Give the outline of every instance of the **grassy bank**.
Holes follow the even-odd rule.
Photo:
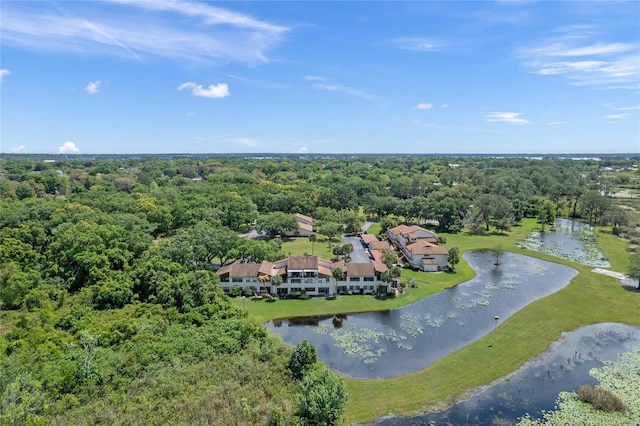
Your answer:
[[[441,408],[457,400],[468,397],[468,390],[487,384],[515,370],[528,360],[541,353],[565,331],[570,331],[585,325],[601,322],[620,322],[640,326],[640,294],[622,286],[613,278],[590,272],[593,268],[515,247],[515,243],[521,240],[537,226],[534,220],[525,220],[521,226],[515,227],[507,234],[491,234],[479,236],[464,234],[447,235],[447,247],[457,246],[463,251],[492,248],[499,244],[506,250],[563,264],[577,269],[579,273],[565,289],[529,305],[505,321],[498,327],[496,336],[490,335],[433,364],[424,370],[393,379],[379,380],[346,380],[351,397],[347,406],[346,416],[349,423],[368,421],[390,413],[409,414],[433,408]],[[417,287],[396,298],[381,300],[364,296],[343,297],[330,301],[318,298],[306,301],[282,300],[272,303],[246,301],[247,312],[262,321],[274,318],[301,315],[317,315],[387,309],[404,305],[473,277],[473,272],[463,260],[454,274],[428,274],[404,271],[403,278],[413,276],[419,280]],[[628,263],[625,241],[612,235],[605,229],[597,229],[598,242],[615,271],[624,272]]]

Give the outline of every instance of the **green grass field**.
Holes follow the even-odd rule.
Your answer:
[[[283,239],[282,250],[289,255],[314,255],[329,260],[333,258],[332,247],[336,244],[344,242],[340,237],[334,237],[330,243],[327,238],[327,237],[317,234],[317,241],[313,243],[310,241],[308,237],[287,237]]]
[[[446,235],[448,248],[456,246],[462,251],[492,248],[499,244],[506,250],[564,264],[577,269],[579,273],[565,289],[529,305],[502,323],[498,328],[495,336],[487,336],[420,371],[396,378],[383,380],[361,380],[345,379],[350,393],[346,413],[347,423],[364,422],[392,413],[411,414],[430,409],[442,408],[458,400],[468,398],[470,389],[490,383],[515,370],[524,363],[542,352],[565,331],[570,331],[585,325],[602,322],[619,322],[640,326],[640,293],[620,285],[614,278],[592,273],[593,267],[586,266],[518,248],[514,245],[537,227],[535,220],[524,220],[521,225],[504,234],[470,235],[465,233]],[[455,273],[430,274],[403,270],[403,280],[413,275],[418,281],[418,288],[408,290],[398,297],[379,300],[369,296],[345,296],[332,301],[316,298],[305,301],[293,300],[281,300],[271,303],[261,301],[245,303],[247,311],[260,321],[291,316],[344,313],[386,309],[408,304],[441,290],[472,278],[475,274],[462,259]],[[625,241],[610,234],[609,229],[597,229],[598,242],[614,271],[625,272],[629,259]],[[236,305],[242,307],[242,301],[235,300]]]

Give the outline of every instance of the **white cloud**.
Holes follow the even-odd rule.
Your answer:
[[[306,153],[308,152],[308,148],[306,147],[299,147],[299,148],[293,151],[293,153]]]
[[[611,114],[603,116],[605,118],[615,120],[619,120],[626,119],[631,114]]]
[[[569,124],[569,122],[565,121],[555,121],[551,122],[546,123],[551,126],[560,125]]]
[[[397,48],[405,50],[418,51],[437,51],[442,50],[443,46],[442,43],[432,39],[423,37],[408,37],[404,38],[398,38],[391,41]]]
[[[60,154],[76,154],[80,152],[80,149],[76,146],[74,142],[68,141],[66,141],[63,145],[59,147],[58,152]]]
[[[85,89],[86,92],[91,95],[95,94],[99,92],[99,88],[101,84],[101,80],[96,80],[98,81],[89,82]]]
[[[207,89],[200,85],[193,82],[186,82],[178,86],[177,90],[181,91],[185,89],[190,90],[194,96],[210,98],[223,98],[229,96],[230,94],[227,84],[221,83],[214,85],[209,85]]]
[[[325,81],[327,80],[323,77],[319,76],[308,75],[310,76],[305,76],[304,79],[310,81]]]
[[[609,88],[624,88],[637,90],[640,86],[640,81],[637,77],[640,73],[640,62],[637,58],[640,54],[640,44],[636,43],[619,42],[607,43],[586,41],[595,34],[588,28],[583,29],[575,28],[563,32],[563,36],[550,40],[535,47],[519,49],[516,53],[525,60],[527,66],[531,68],[533,73],[543,75],[564,75],[573,86],[593,86]]]
[[[9,70],[7,69],[0,69],[0,81],[2,81],[4,77],[11,74]]]
[[[21,153],[25,151],[25,145],[20,145],[18,146],[14,146],[9,148],[9,153]]]
[[[485,120],[488,122],[503,122],[513,124],[527,124],[531,122],[521,117],[522,113],[508,112],[492,112],[485,115]]]
[[[280,43],[289,28],[253,18],[249,16],[203,2],[177,1],[148,1],[116,0],[100,2],[11,2],[4,4],[1,28],[2,43],[30,49],[83,54],[104,54],[121,56],[141,60],[150,56],[207,64],[226,63],[230,61],[253,63],[268,61],[266,54],[268,50]]]
[[[441,108],[447,108],[450,106],[446,103],[445,103],[441,105]]]
[[[432,108],[433,106],[432,104],[428,103],[420,103],[415,106],[415,109],[422,110],[427,110]]]
[[[571,47],[564,42],[559,42],[531,49],[530,52],[538,55],[547,56],[575,57],[582,56],[609,55],[627,52],[635,49],[637,46],[630,43],[596,43],[591,45]]]
[[[616,109],[621,111],[630,110],[640,110],[640,105],[636,105],[638,106],[623,107],[619,108]]]
[[[374,95],[370,94],[365,91],[347,86],[333,84],[317,83],[313,86],[318,89],[343,93],[352,96],[372,101],[377,99]]]

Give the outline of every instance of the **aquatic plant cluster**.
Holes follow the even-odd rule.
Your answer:
[[[527,416],[519,422],[519,426],[534,426],[564,424],[569,424],[599,426],[623,426],[640,424],[640,375],[640,347],[622,355],[618,361],[606,361],[604,366],[600,368],[595,368],[590,371],[590,375],[597,379],[600,387],[614,394],[625,404],[626,408],[625,412],[609,412],[598,410],[588,403],[581,401],[575,392],[561,392],[558,398],[556,409],[552,411],[544,412],[542,419],[533,419]]]
[[[604,267],[609,267],[610,265],[599,248],[597,242],[593,227],[587,224],[582,223],[565,219],[557,219],[554,228],[554,232],[544,233],[536,232],[531,234],[524,240],[517,243],[516,246],[526,249],[551,255],[560,258],[591,266]]]
[[[407,336],[397,334],[394,330],[387,333],[382,332],[368,328],[363,328],[356,331],[354,324],[349,324],[347,327],[334,329],[330,324],[323,323],[313,329],[316,333],[331,336],[335,341],[335,346],[344,350],[345,354],[362,359],[365,364],[370,364],[375,362],[387,350],[383,347],[373,348],[372,343],[378,344],[381,339],[394,342],[401,348],[408,349],[412,349],[412,346],[401,342],[407,339]]]
[[[478,261],[477,268],[484,278],[474,285],[467,284],[459,286],[451,293],[443,293],[444,300],[436,304],[439,308],[434,311],[435,305],[417,305],[413,308],[402,309],[394,328],[386,326],[373,327],[340,321],[340,326],[336,327],[333,321],[328,321],[309,327],[314,333],[330,337],[335,348],[341,349],[346,357],[356,359],[365,364],[372,364],[388,355],[393,347],[402,350],[411,350],[417,346],[424,347],[425,342],[442,343],[442,335],[449,335],[452,331],[451,326],[462,328],[470,321],[475,322],[478,314],[473,314],[474,308],[486,308],[492,305],[499,292],[504,291],[511,292],[530,281],[536,281],[532,276],[543,277],[548,271],[548,266],[543,262],[529,258],[512,255],[506,256],[500,268],[496,268],[491,262],[490,256],[485,252],[475,252],[468,255]],[[443,327],[447,330],[438,330]],[[337,356],[333,351],[332,356]]]

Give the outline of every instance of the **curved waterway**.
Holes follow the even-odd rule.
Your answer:
[[[476,272],[475,278],[406,306],[388,311],[317,317],[302,317],[271,321],[265,325],[271,331],[280,335],[285,343],[295,345],[306,339],[316,347],[319,358],[337,372],[348,377],[367,379],[390,378],[420,370],[488,334],[497,332],[496,327],[504,320],[532,302],[564,288],[578,272],[572,268],[515,253],[504,253],[497,267],[491,251],[464,252],[463,257]]]
[[[596,381],[588,372],[593,368],[603,367],[605,361],[615,361],[623,354],[640,345],[640,328],[616,323],[603,323],[584,327],[574,331],[564,333],[561,339],[553,344],[547,352],[529,362],[515,372],[501,379],[494,386],[489,386],[468,400],[460,402],[441,412],[433,412],[413,417],[388,417],[373,423],[377,426],[464,425],[482,426],[515,424],[528,413],[532,418],[541,418],[544,410],[554,410],[558,394],[563,391],[574,391],[583,384],[595,385]]]

